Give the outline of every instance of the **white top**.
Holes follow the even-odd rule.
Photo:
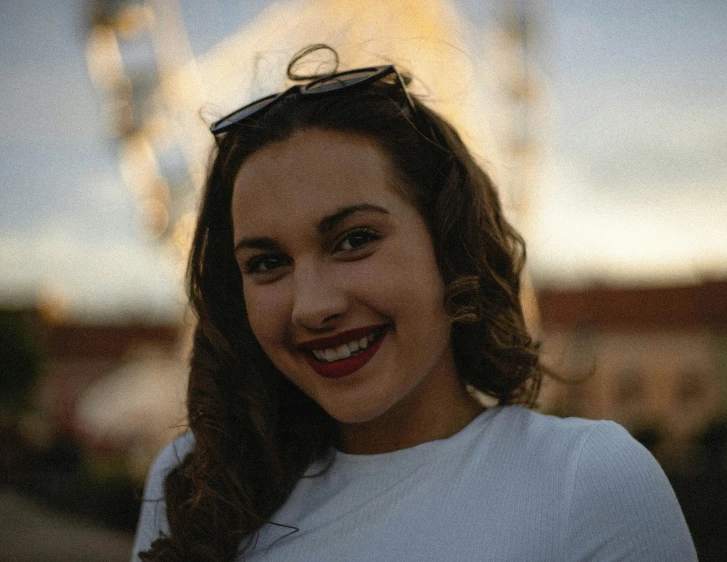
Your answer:
[[[320,461],[312,464],[289,498],[272,519],[282,526],[264,525],[254,550],[241,560],[261,561],[330,562],[557,561],[591,561],[688,562],[697,560],[692,540],[675,496],[661,468],[649,452],[615,422],[545,416],[515,405],[488,409],[452,437],[389,453],[370,455],[352,455],[336,451],[331,467],[320,476],[314,476],[324,465]],[[187,433],[164,448],[151,470],[145,490],[145,500],[157,500],[163,496],[163,478],[193,446],[193,438]],[[162,532],[168,532],[163,501],[145,501],[142,508],[132,560]]]

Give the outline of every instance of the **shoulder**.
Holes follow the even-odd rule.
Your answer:
[[[677,499],[662,469],[652,455],[621,426],[611,421],[547,416],[516,406],[505,406],[494,416],[492,426],[495,445],[510,451],[509,458],[518,462],[509,464],[510,470],[524,479],[538,480],[550,489],[554,486],[560,491],[559,505],[563,517],[559,525],[565,560],[694,561],[696,557],[692,541]],[[529,467],[527,473],[520,473],[519,465]]]
[[[194,448],[194,436],[190,431],[179,436],[167,444],[160,452],[156,458],[149,471],[145,488],[144,496],[144,500],[157,498],[162,500],[163,494],[163,486],[164,480],[171,470],[178,466],[184,459]]]
[[[473,436],[473,458],[481,474],[493,475],[518,487],[520,493],[526,496],[539,495],[557,501],[562,511],[567,507],[566,491],[572,487],[579,461],[585,445],[605,423],[605,440],[616,443],[632,439],[623,429],[611,422],[604,422],[574,418],[560,418],[543,414],[518,406],[509,405],[495,407],[489,413],[485,412],[477,434]]]
[[[537,461],[548,461],[550,466],[553,462],[568,463],[578,456],[586,442],[593,437],[594,432],[601,431],[607,440],[621,441],[631,439],[627,432],[613,422],[597,421],[578,418],[562,418],[543,414],[518,406],[503,406],[497,408],[491,417],[489,427],[483,426],[498,448],[508,449],[510,454],[527,456]]]
[[[637,560],[645,562],[668,561],[696,561],[696,552],[678,501],[666,476],[655,458],[621,426],[611,421],[598,421],[593,423],[576,451],[569,468],[571,476],[567,499],[566,544],[572,560]]]
[[[593,420],[573,417],[565,418],[542,414],[519,406],[502,406],[492,415],[489,427],[482,426],[489,433],[490,441],[497,443],[499,447],[513,450],[515,454],[522,454],[547,462],[550,467],[554,464],[568,465],[573,477],[586,478],[590,474],[617,468],[621,474],[648,475],[660,479],[666,478],[653,456],[620,425],[610,420]]]
[[[179,465],[188,453],[194,449],[194,438],[192,433],[185,433],[167,444],[158,455],[151,467],[146,481],[133,549],[132,561],[139,560],[138,553],[148,550],[153,542],[161,535],[169,533],[164,496],[164,482],[169,472]]]

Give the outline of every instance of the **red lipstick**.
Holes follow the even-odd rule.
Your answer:
[[[377,339],[361,352],[350,357],[331,362],[321,362],[312,354],[312,350],[319,350],[333,348],[368,335],[374,330],[382,327],[367,327],[348,331],[328,338],[312,340],[298,346],[305,349],[304,356],[306,360],[316,373],[327,378],[342,378],[355,372],[365,365],[376,353],[380,347],[388,331],[388,327],[385,327]]]
[[[309,350],[319,350],[338,347],[339,346],[361,338],[368,335],[373,331],[385,327],[380,325],[378,326],[369,326],[342,332],[333,336],[312,340],[299,344],[299,347]]]

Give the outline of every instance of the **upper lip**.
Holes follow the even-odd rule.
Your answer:
[[[301,343],[298,347],[313,351],[334,348],[361,338],[367,335],[378,328],[383,328],[387,325],[374,325],[350,330],[328,337],[311,340]]]

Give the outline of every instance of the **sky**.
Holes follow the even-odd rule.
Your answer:
[[[727,277],[727,4],[723,0],[618,2],[565,0],[538,0],[535,57],[543,88],[543,124],[539,149],[543,160],[533,198],[533,216],[527,231],[531,275],[537,285],[600,283],[692,283],[708,277]],[[82,0],[0,2],[0,305],[28,305],[38,298],[66,306],[72,315],[89,318],[168,319],[179,313],[185,303],[180,280],[165,249],[151,237],[140,222],[133,195],[123,182],[105,118],[102,96],[90,80],[84,52],[86,33]],[[264,12],[272,2],[261,0],[220,0],[202,3],[185,0],[180,2],[194,55],[204,57],[218,42]],[[492,26],[498,5],[477,0],[454,1],[462,16],[479,30]]]

